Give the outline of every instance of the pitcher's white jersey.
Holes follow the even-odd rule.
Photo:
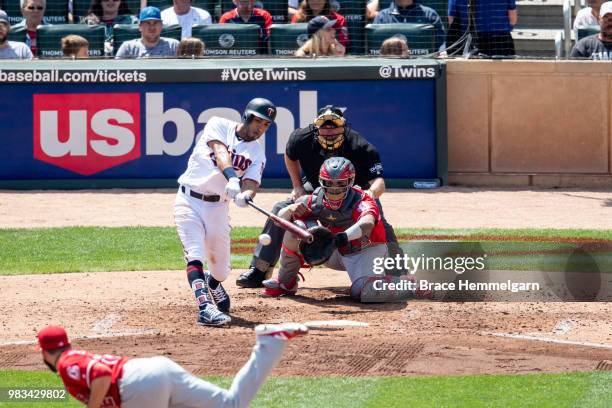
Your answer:
[[[218,195],[225,197],[224,191],[227,180],[217,166],[214,153],[208,145],[209,141],[218,141],[226,145],[231,156],[234,169],[238,177],[251,179],[260,183],[266,160],[265,153],[259,140],[247,142],[239,138],[236,132],[237,122],[219,117],[212,117],[207,123],[200,139],[194,148],[189,160],[186,171],[179,177],[178,182],[201,194],[210,195]]]

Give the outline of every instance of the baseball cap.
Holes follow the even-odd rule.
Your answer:
[[[603,3],[600,8],[600,12],[599,14],[600,18],[603,18],[606,14],[611,13],[612,13],[612,1],[608,1],[604,3]]]
[[[39,331],[37,336],[38,340],[38,348],[47,351],[56,349],[70,345],[67,334],[64,328],[57,326],[47,326]]]
[[[5,23],[9,25],[10,25],[9,20],[8,22],[8,17],[7,13],[3,10],[0,10],[0,22]]]
[[[149,6],[142,9],[139,16],[139,21],[141,22],[153,20],[151,21],[161,21],[161,13],[159,8],[153,6]]]
[[[333,27],[336,23],[337,20],[331,20],[325,16],[317,16],[313,18],[308,22],[308,34],[311,35],[318,31],[320,29]]]

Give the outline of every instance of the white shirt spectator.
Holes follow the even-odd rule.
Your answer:
[[[0,59],[32,59],[33,55],[30,49],[26,44],[21,42],[7,41],[6,43],[7,47],[0,47]]]
[[[169,7],[161,12],[161,17],[164,25],[170,25],[179,24],[182,28],[181,39],[191,37],[192,33],[192,25],[204,25],[213,23],[210,13],[203,9],[195,7],[190,7],[190,11],[188,13],[181,15],[177,15],[173,7]]]
[[[598,26],[599,22],[597,18],[592,14],[592,7],[585,7],[578,11],[572,28],[576,29],[585,28],[591,26]]]

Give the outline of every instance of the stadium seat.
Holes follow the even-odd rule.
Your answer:
[[[581,39],[591,35],[598,34],[600,31],[600,26],[598,25],[588,26],[590,27],[581,28],[576,30],[576,37],[577,41],[581,40]]]
[[[205,44],[205,56],[243,56],[256,55],[262,53],[260,41],[260,29],[259,25],[253,24],[213,24],[209,25],[197,25],[192,27],[192,36],[201,39]]]
[[[117,24],[113,26],[113,55],[115,55],[120,46],[124,42],[142,37],[138,25],[124,24]],[[172,25],[170,26],[164,26],[162,30],[161,36],[164,37],[176,39],[180,41],[181,37],[181,25]]]
[[[364,28],[366,20],[365,15],[367,0],[340,0],[338,10],[341,15],[344,16],[347,24],[349,38],[349,42],[347,52],[350,54],[356,54],[361,55],[363,52],[365,41],[365,32]]]
[[[295,24],[272,24],[270,31],[270,54],[278,56],[293,55],[296,50],[305,42],[308,40],[308,36],[307,23],[297,23]]]
[[[44,17],[46,22],[52,24],[62,24],[67,23],[68,7],[68,0],[47,0],[46,3],[45,15]],[[20,0],[4,0],[5,6],[5,10],[9,17],[9,21],[11,25],[19,23],[22,19],[20,4],[21,4]]]
[[[432,25],[426,24],[396,23],[392,24],[369,24],[365,26],[366,34],[366,55],[378,55],[380,52],[380,48],[385,39],[395,36],[404,36],[407,40],[411,55],[415,56],[428,54],[436,51],[436,41],[435,29]]]
[[[37,29],[37,40],[38,56],[41,58],[55,58],[62,57],[61,44],[61,39],[65,36],[71,34],[79,35],[85,38],[89,41],[89,55],[93,57],[102,57],[104,53],[105,27],[100,25],[59,24],[61,25],[55,25],[39,26]]]
[[[12,26],[8,36],[8,40],[12,41],[25,42],[26,40],[26,27],[20,27],[16,28]]]

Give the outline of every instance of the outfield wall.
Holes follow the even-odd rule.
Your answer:
[[[449,180],[451,184],[474,185],[520,185],[573,187],[612,187],[611,157],[612,133],[610,123],[612,115],[612,65],[608,62],[530,61],[454,61],[447,62],[447,91]]]

